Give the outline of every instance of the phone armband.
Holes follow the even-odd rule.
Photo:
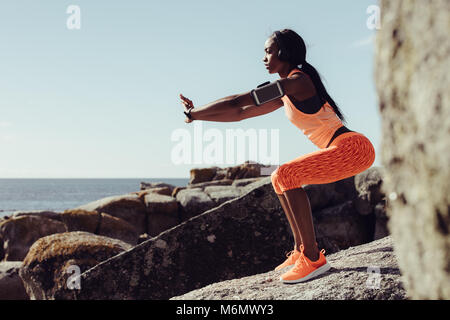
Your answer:
[[[271,82],[266,82],[260,85],[255,89],[251,90],[251,94],[256,105],[258,106],[265,103],[281,97],[284,96],[284,92],[278,79],[274,82],[270,83]]]

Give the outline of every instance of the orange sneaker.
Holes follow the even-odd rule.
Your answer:
[[[301,251],[300,255],[296,261],[294,266],[292,269],[280,276],[280,281],[284,283],[297,283],[306,281],[311,279],[315,277],[328,271],[331,267],[327,262],[325,256],[324,257],[325,250],[322,249],[319,254],[319,259],[316,261],[311,261],[304,255],[303,250],[303,246],[301,246]]]
[[[287,258],[285,261],[274,269],[276,271],[280,270],[284,268],[295,264],[295,262],[301,254],[301,252],[295,249],[286,254]]]

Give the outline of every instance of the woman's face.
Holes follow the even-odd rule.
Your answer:
[[[278,47],[275,41],[271,38],[270,38],[266,40],[264,48],[265,53],[263,61],[269,73],[277,73],[280,68],[284,63],[285,62],[280,61],[278,57]]]

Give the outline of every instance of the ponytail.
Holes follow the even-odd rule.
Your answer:
[[[317,93],[323,103],[328,102],[333,108],[336,114],[341,120],[346,125],[346,120],[344,116],[339,108],[335,102],[329,95],[325,87],[317,70],[310,64],[306,60],[301,63],[301,70],[307,74],[308,74],[312,81],[316,89]]]

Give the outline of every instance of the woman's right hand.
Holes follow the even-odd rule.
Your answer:
[[[194,108],[194,106],[191,100],[185,97],[181,94],[180,93],[181,102],[183,105],[186,112],[190,111],[189,110]],[[188,123],[192,122],[193,120],[186,117],[185,122]]]

